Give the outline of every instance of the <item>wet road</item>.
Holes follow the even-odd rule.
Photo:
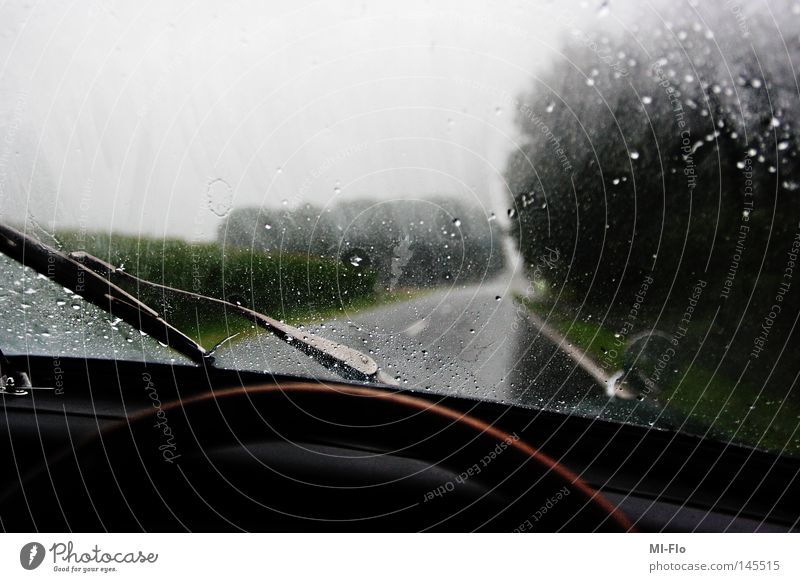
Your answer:
[[[556,409],[572,409],[579,402],[604,402],[602,385],[543,333],[526,310],[504,286],[487,284],[454,289],[432,291],[412,299],[341,316],[333,320],[309,326],[308,330],[370,354],[384,371],[404,386],[441,392]],[[251,369],[335,378],[330,372],[269,334],[260,333],[231,344],[218,358],[219,364]]]

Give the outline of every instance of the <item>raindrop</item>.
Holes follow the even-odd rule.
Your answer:
[[[363,260],[363,258],[357,255],[353,255],[350,260],[351,265],[356,266],[354,267],[359,267],[361,263]]]
[[[637,160],[639,157],[639,153],[636,151],[631,151],[630,154],[630,158],[634,160]]]
[[[550,102],[547,106],[546,108],[546,112],[548,113],[552,113],[554,109],[555,105],[555,103],[554,102]]]
[[[218,217],[225,217],[229,212],[231,208],[233,200],[233,192],[231,187],[224,179],[215,179],[208,183],[207,190],[207,205],[209,210]]]
[[[454,225],[454,226],[459,227],[462,225],[461,220],[457,218],[456,218],[452,221]]]
[[[643,104],[648,105],[652,103],[652,97],[648,96],[643,96],[641,100]]]
[[[507,212],[509,218],[515,218],[513,217],[517,214],[516,213],[515,209],[511,208],[509,208]]]
[[[263,227],[267,230],[271,230],[272,228],[273,227],[269,224],[265,224],[265,227]]]
[[[777,144],[779,145],[777,146],[778,150],[784,151],[784,150],[788,149],[789,145],[789,142],[787,141],[783,141]]]

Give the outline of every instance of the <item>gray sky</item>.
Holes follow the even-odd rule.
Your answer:
[[[420,2],[145,2],[9,2],[0,7],[0,121],[6,139],[0,141],[0,219],[16,222],[26,215],[46,227],[73,227],[208,239],[230,205],[326,204],[338,198],[371,196],[382,199],[438,193],[462,193],[497,211],[505,206],[501,171],[517,137],[512,100],[532,85],[534,73],[554,60],[559,36],[574,23],[597,16],[598,2]]]

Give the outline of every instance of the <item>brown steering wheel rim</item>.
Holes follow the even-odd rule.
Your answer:
[[[279,393],[285,395],[304,394],[329,396],[333,394],[377,399],[397,406],[401,406],[416,413],[434,414],[443,420],[464,425],[476,432],[506,443],[539,466],[546,472],[554,475],[581,495],[587,503],[604,512],[608,518],[620,531],[633,532],[635,528],[628,518],[612,503],[575,473],[551,457],[503,430],[470,415],[412,395],[406,392],[396,392],[370,387],[334,383],[304,382],[297,382],[226,388],[207,392],[167,403],[163,407],[164,412],[175,411],[196,405],[201,405],[231,398],[246,397]],[[130,416],[130,422],[149,419],[152,415],[150,411]]]

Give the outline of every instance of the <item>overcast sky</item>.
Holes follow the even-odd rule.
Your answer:
[[[476,199],[493,211],[504,207],[502,171],[517,138],[512,100],[532,85],[535,74],[557,60],[558,38],[573,26],[605,15],[597,2],[365,2],[147,2],[9,2],[0,7],[0,123],[5,138],[0,142],[0,219],[16,222],[26,215],[46,227],[57,226],[208,238],[230,206],[329,203],[339,197],[391,198],[456,192]]]

